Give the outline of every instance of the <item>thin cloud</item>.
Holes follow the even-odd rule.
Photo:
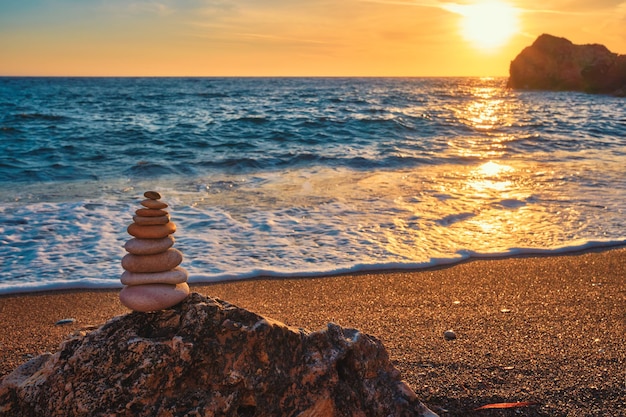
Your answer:
[[[146,14],[146,13],[159,15],[160,16],[165,16],[173,14],[176,11],[166,4],[161,3],[157,2],[149,2],[145,1],[143,2],[133,2],[129,3],[128,8],[128,12],[135,14]]]

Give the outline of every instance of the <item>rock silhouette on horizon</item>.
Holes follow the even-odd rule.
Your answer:
[[[576,45],[567,39],[546,34],[541,34],[532,45],[523,49],[510,65],[508,87],[519,89],[560,91],[579,91],[593,93],[613,94],[622,96],[626,95],[626,55],[620,55],[612,52],[604,46],[599,44]]]
[[[0,381],[0,415],[56,417],[99,416],[223,416],[244,417],[297,416],[301,417],[436,416],[420,402],[391,363],[381,342],[374,337],[333,324],[314,332],[294,328],[219,300],[192,293],[186,300],[170,309],[151,313],[134,312],[112,319],[94,331],[69,337],[56,354],[44,354],[24,364]]]

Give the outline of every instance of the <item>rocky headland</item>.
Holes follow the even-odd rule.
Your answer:
[[[508,87],[522,89],[560,91],[578,91],[590,93],[612,94],[622,96],[626,96],[626,55],[621,55],[612,52],[604,46],[598,44],[576,45],[564,38],[543,34],[537,38],[531,46],[525,48],[510,64]]]

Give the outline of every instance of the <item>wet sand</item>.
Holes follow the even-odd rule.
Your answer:
[[[317,330],[331,321],[376,336],[383,342],[395,364],[422,401],[442,416],[626,416],[626,248],[554,256],[476,260],[448,267],[420,271],[368,273],[309,279],[263,279],[193,286],[192,291],[219,298],[294,326]],[[118,290],[37,293],[0,297],[2,328],[0,335],[0,377],[30,358],[47,351],[54,352],[67,335],[78,329],[102,324],[111,317],[128,312],[118,301]],[[536,403],[516,409],[471,411],[484,404],[525,401]],[[447,341],[442,334],[451,328],[457,339]],[[57,320],[75,318],[75,323],[56,325]]]

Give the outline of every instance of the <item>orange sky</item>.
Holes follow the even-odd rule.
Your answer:
[[[505,1],[515,11],[516,23],[510,38],[500,33],[506,28],[495,28],[503,20],[497,16],[477,23],[484,37],[502,39],[505,44],[485,51],[462,30],[468,23],[468,6],[480,1],[332,0],[70,0],[3,0],[0,4],[0,75],[207,76],[507,76],[509,62],[542,32],[565,37],[576,43],[602,43],[614,52],[626,53],[626,0],[559,0]],[[492,9],[481,10],[482,16]]]

